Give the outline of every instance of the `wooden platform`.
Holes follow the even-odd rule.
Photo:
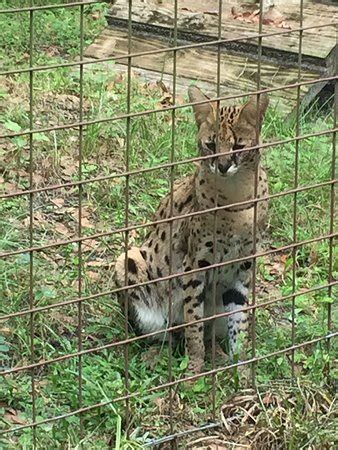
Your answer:
[[[227,95],[243,93],[256,89],[257,81],[258,39],[257,40],[258,23],[249,23],[234,18],[234,5],[225,0],[222,12],[221,31],[221,38],[228,41],[220,45],[221,58],[220,81],[222,94]],[[299,27],[299,6],[289,2],[284,2],[289,4],[279,11],[286,20],[277,26],[263,25],[263,33],[273,33],[283,31],[282,35],[266,37],[262,38],[262,61],[260,78],[262,87],[280,87],[297,82],[298,70],[299,32],[289,33],[289,28],[295,29]],[[303,31],[301,66],[301,81],[312,80],[336,73],[336,40],[338,17],[338,6],[319,5],[306,3],[304,8],[303,27],[328,24],[324,27]],[[163,49],[173,46],[173,35],[174,17],[173,2],[158,0],[133,0],[131,52],[136,53]],[[218,0],[179,0],[179,8],[177,12],[177,33],[178,45],[196,42],[206,42],[218,39],[219,25]],[[215,92],[217,79],[217,48],[209,45],[193,49],[180,50],[176,53],[177,63],[177,76],[176,81],[178,90],[185,89],[191,80],[198,80],[208,87],[209,92]],[[108,18],[109,26],[85,52],[85,57],[100,58],[112,56],[123,56],[128,54],[128,0],[115,0]],[[140,69],[145,77],[165,79],[167,83],[172,83],[173,61],[173,52],[168,52],[132,58],[132,66]],[[295,109],[297,90],[292,88],[274,92],[271,100],[288,114]],[[318,83],[313,85],[303,86],[301,90],[303,107],[309,103],[326,84]],[[127,64],[127,59],[118,60],[118,64]]]

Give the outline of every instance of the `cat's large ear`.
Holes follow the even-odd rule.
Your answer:
[[[193,106],[193,110],[195,115],[195,119],[199,129],[203,123],[207,123],[212,124],[216,122],[216,114],[217,102],[211,102],[207,103]],[[188,90],[188,94],[190,102],[195,102],[204,101],[209,99],[198,87],[194,86],[190,86]]]
[[[259,97],[259,104],[257,104],[257,95],[252,96],[248,102],[243,106],[239,114],[239,122],[245,122],[249,124],[254,127],[256,127],[257,119],[258,121],[259,130],[261,128],[262,122],[268,106],[269,102],[268,97],[266,93],[262,93]]]

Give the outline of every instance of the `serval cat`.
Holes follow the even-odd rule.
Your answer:
[[[259,145],[257,139],[256,120],[260,129],[268,104],[268,97],[262,93],[257,107],[257,96],[252,97],[245,105],[221,107],[217,118],[217,103],[211,102],[193,107],[198,130],[198,147],[202,156],[218,153],[227,153],[218,157],[201,160],[195,173],[186,177],[175,185],[173,195],[173,216],[178,216],[215,207],[215,195],[217,199],[217,207],[254,199],[255,172],[257,169],[257,198],[267,195],[267,177],[261,165],[259,149],[233,153],[233,151]],[[247,305],[252,275],[251,259],[244,262],[226,265],[213,270],[204,270],[172,279],[172,324],[181,324],[190,322],[226,311],[234,313],[215,320],[216,337],[220,338],[228,336],[230,357],[237,354],[239,334],[247,329],[248,320],[246,312],[240,310]],[[215,211],[172,221],[172,274],[185,272],[233,259],[249,256],[253,253],[253,237],[254,207],[252,202],[217,211],[215,224]],[[142,246],[129,248],[127,256],[128,285],[145,282],[169,275],[169,223],[155,225]],[[143,334],[165,329],[168,325],[169,303],[169,287],[168,280],[129,289],[128,300],[129,316],[132,323],[139,333]],[[186,351],[189,357],[189,369],[194,373],[199,373],[203,368],[205,352],[205,340],[210,336],[211,321],[189,325],[184,328]],[[261,233],[264,229],[267,210],[267,201],[257,202],[257,244],[261,239]],[[155,221],[171,217],[170,194],[162,200],[154,218]],[[115,270],[118,286],[125,286],[125,253],[117,258]],[[209,99],[196,87],[189,87],[189,98],[192,103]],[[216,277],[215,284],[216,299],[212,298],[213,275]],[[120,293],[120,302],[123,307],[125,297],[124,292]],[[156,336],[157,340],[165,338],[163,333]],[[217,123],[219,123],[218,138],[216,143]],[[216,248],[214,249],[214,230]]]

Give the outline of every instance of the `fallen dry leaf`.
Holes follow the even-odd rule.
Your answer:
[[[94,226],[86,217],[82,217],[81,222],[81,226],[85,228],[94,228]]]
[[[19,417],[19,412],[11,408],[10,409],[6,411],[4,415],[4,419],[14,424],[22,425],[26,424],[26,420]]]
[[[83,252],[87,252],[92,251],[97,249],[99,245],[98,241],[97,241],[93,239],[90,239],[83,241],[82,246],[82,250]]]
[[[252,11],[252,6],[250,5],[246,6],[242,5],[239,7],[232,7],[231,10],[230,17],[236,20],[248,23],[258,23],[260,18],[260,10],[258,9]],[[291,29],[291,27],[282,13],[275,6],[271,6],[267,12],[263,13],[262,20],[262,24],[273,26],[279,28],[284,28]]]
[[[45,218],[39,211],[33,213],[33,225],[38,226],[44,225],[46,222]],[[30,225],[30,216],[28,216],[23,220],[23,224],[26,228],[27,227]]]
[[[32,177],[34,185],[37,186],[41,185],[45,181],[44,177],[36,173],[34,173]]]
[[[56,320],[62,323],[72,325],[76,325],[77,323],[77,318],[75,317],[73,317],[67,314],[62,313],[58,311],[54,310],[51,314],[51,318]]]
[[[55,46],[51,46],[46,49],[45,48],[45,53],[49,56],[56,56],[60,55],[60,53],[59,49]]]
[[[18,188],[17,184],[12,183],[8,182],[4,182],[1,187],[5,192],[6,193],[10,193],[21,192],[21,189]]]
[[[47,261],[55,268],[57,268],[58,265],[57,264],[55,260],[54,260],[43,252],[42,253],[41,251],[40,256]]]
[[[106,265],[107,265],[107,261],[102,259],[98,259],[94,261],[91,261],[87,262],[87,266],[92,267],[102,267]]]
[[[81,211],[81,217],[83,218],[87,218],[91,215],[91,211],[86,206],[82,206]]]
[[[317,261],[318,263],[319,255],[316,249],[311,249],[310,253],[309,262],[309,266],[311,266],[316,265]]]
[[[20,177],[25,178],[29,177],[29,172],[26,171],[21,169],[22,170],[18,170],[17,173]]]
[[[115,86],[118,84],[122,84],[124,81],[124,74],[120,72],[114,79],[114,80],[108,83],[107,86],[107,90],[110,91],[115,91]]]
[[[66,166],[68,167],[63,167],[62,169],[62,173],[65,175],[70,176],[74,175],[78,170],[79,169],[75,166]]]
[[[278,26],[279,25],[285,20],[285,18],[281,12],[274,6],[273,6],[264,14],[263,19],[263,23],[265,24]]]
[[[98,272],[91,271],[87,271],[86,274],[89,279],[93,281],[97,281],[100,277],[100,273]]]
[[[69,207],[68,209],[67,207],[67,211],[74,219],[74,220],[78,222],[79,214],[79,208],[77,207]],[[89,207],[85,206],[82,206],[81,209],[81,216],[82,220],[89,217],[92,213],[92,211],[87,208]]]
[[[70,232],[68,228],[62,223],[56,223],[56,225],[54,227],[55,231],[56,231],[61,234],[65,235],[69,235]]]
[[[99,11],[97,11],[91,14],[91,18],[94,20],[96,20],[100,19],[101,15]]]
[[[63,206],[65,201],[64,200],[63,198],[53,198],[55,199],[51,199],[51,203],[52,203],[59,208]]]
[[[0,335],[5,336],[3,337],[8,337],[12,335],[13,333],[13,331],[8,327],[1,327],[0,330]]]

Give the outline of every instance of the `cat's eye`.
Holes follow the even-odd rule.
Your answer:
[[[205,143],[205,144],[208,150],[209,150],[214,153],[216,152],[216,142],[214,141],[208,141],[206,142]]]
[[[245,144],[236,143],[235,145],[234,143],[233,150],[240,150],[244,148],[245,148]]]

